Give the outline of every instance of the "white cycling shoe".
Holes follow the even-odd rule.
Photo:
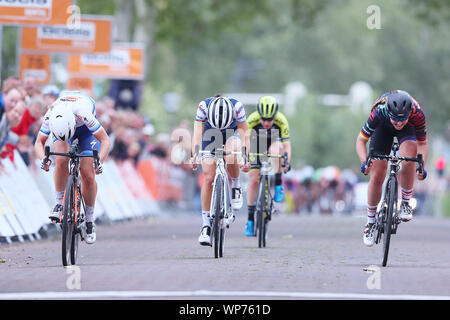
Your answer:
[[[364,228],[364,233],[363,238],[364,244],[368,247],[370,247],[374,245],[375,241],[375,237],[374,233],[375,229],[375,223],[367,223]]]
[[[86,236],[85,240],[87,244],[92,244],[96,242],[96,228],[95,223],[91,222],[86,222]]]
[[[407,222],[411,220],[412,218],[412,208],[406,202],[402,202],[401,206],[401,210],[399,215],[399,219],[403,222]]]
[[[198,240],[201,246],[211,246],[211,236],[210,238],[211,231],[211,227],[207,226],[204,226],[201,230],[200,236],[199,236]]]
[[[240,186],[239,188],[232,188],[232,196],[231,203],[233,210],[238,210],[242,208],[243,204],[242,190]]]

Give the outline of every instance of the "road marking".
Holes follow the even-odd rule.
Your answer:
[[[253,291],[217,291],[200,290],[196,291],[81,291],[59,292],[30,292],[0,293],[0,300],[19,300],[23,299],[27,300],[32,299],[66,299],[109,298],[121,298],[128,299],[132,298],[181,297],[227,297],[231,298],[240,297],[255,297],[278,298],[326,299],[352,299],[363,300],[367,299],[384,300],[450,300],[450,296],[411,295],[375,294],[351,293],[325,293],[303,292],[285,292]]]

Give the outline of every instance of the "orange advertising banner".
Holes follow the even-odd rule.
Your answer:
[[[73,0],[0,0],[0,24],[13,25],[64,25],[70,22],[74,13]]]
[[[104,54],[92,54],[70,55],[68,58],[68,72],[73,75],[80,76],[85,76],[102,77],[124,79],[135,79],[140,80],[144,78],[144,72],[145,68],[144,63],[144,45],[137,43],[113,43],[110,53]]]
[[[74,28],[63,25],[53,25],[34,27],[23,27],[21,34],[21,49],[31,51],[41,51],[79,53],[106,53],[111,51],[111,39],[112,17],[106,16],[102,17],[88,16],[82,16],[78,27]]]
[[[84,92],[85,92],[91,96],[93,96],[94,83],[92,78],[88,78],[70,77],[69,78],[67,82],[67,89],[70,90],[78,90]]]
[[[20,53],[20,68],[19,75],[20,79],[24,79],[25,77],[30,76],[34,77],[38,85],[48,84],[50,81],[50,76],[51,56],[48,54]]]

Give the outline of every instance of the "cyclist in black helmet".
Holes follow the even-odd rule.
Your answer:
[[[369,168],[365,162],[367,158],[366,144],[370,138],[370,147],[376,154],[389,154],[392,146],[394,136],[396,136],[400,145],[399,154],[406,157],[417,157],[418,152],[423,154],[425,167],[428,154],[425,114],[415,99],[407,91],[393,90],[380,96],[373,105],[370,116],[357,138],[356,145],[356,150],[361,163],[361,172],[366,175],[370,173],[370,179],[368,189],[368,204],[367,209],[368,219],[364,229],[364,242],[368,247],[374,244],[374,232],[376,210],[382,194],[382,185],[385,178],[387,167],[387,162],[382,160],[374,160]],[[414,191],[415,173],[415,162],[403,162],[399,175],[402,197],[401,212],[399,216],[402,221],[408,221],[412,219],[412,210],[409,203]],[[425,169],[422,175],[417,171],[418,180],[424,180],[427,174]]]

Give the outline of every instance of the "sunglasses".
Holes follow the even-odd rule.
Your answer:
[[[269,122],[274,120],[274,118],[261,118],[262,121]]]
[[[401,122],[406,121],[409,117],[410,116],[399,117],[391,116],[389,117],[393,120],[391,121],[397,122]]]

